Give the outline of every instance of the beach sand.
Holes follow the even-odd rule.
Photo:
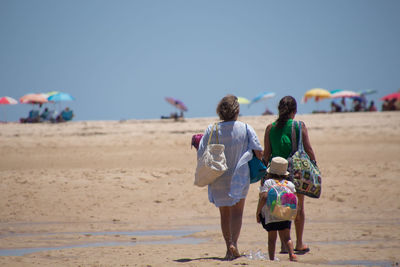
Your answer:
[[[216,121],[216,117],[186,119],[183,123],[166,120],[90,121],[59,124],[25,124],[9,123],[0,125],[0,266],[260,266],[317,266],[335,264],[383,265],[388,266],[400,263],[400,112],[378,112],[374,113],[349,113],[297,115],[296,119],[305,121],[323,178],[323,191],[320,199],[306,198],[306,221],[304,239],[311,249],[309,253],[298,256],[299,263],[289,262],[287,255],[276,254],[280,262],[242,257],[231,262],[221,261],[225,254],[225,247],[219,224],[219,211],[208,200],[206,187],[200,188],[193,185],[196,160],[196,151],[190,147],[191,136],[196,133],[202,133],[207,126]],[[267,255],[267,234],[255,220],[255,212],[258,199],[258,185],[252,184],[246,202],[242,229],[239,241],[239,251],[248,255],[260,250]],[[277,116],[253,116],[239,118],[254,127],[263,145],[264,127]],[[294,225],[291,238],[295,241]]]

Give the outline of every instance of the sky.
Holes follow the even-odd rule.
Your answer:
[[[188,108],[185,117],[216,117],[216,105],[223,96],[231,94],[251,99],[263,92],[274,92],[276,96],[263,102],[241,107],[241,114],[247,116],[260,115],[267,107],[276,114],[278,101],[285,95],[293,95],[298,103],[298,113],[303,114],[317,110],[330,110],[330,100],[301,102],[304,93],[313,88],[337,89],[358,91],[372,89],[378,92],[367,96],[368,101],[374,100],[379,109],[382,103],[379,97],[400,90],[400,1],[396,0],[234,0],[56,0],[0,0],[0,96],[9,96],[17,99],[28,93],[43,93],[55,90],[70,93],[76,101],[46,105],[51,109],[73,108],[76,120],[158,119],[178,110],[165,101],[165,97],[174,97],[184,102]],[[26,117],[32,104],[0,105],[0,120],[16,121],[21,117]]]

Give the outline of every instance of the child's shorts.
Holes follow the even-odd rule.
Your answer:
[[[286,221],[274,222],[266,224],[264,216],[260,214],[260,220],[263,227],[263,228],[269,232],[270,231],[277,231],[287,229],[291,230],[291,221]]]

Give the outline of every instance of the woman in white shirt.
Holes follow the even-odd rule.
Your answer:
[[[262,159],[262,147],[254,130],[250,125],[237,121],[240,109],[237,97],[232,95],[228,95],[221,99],[217,107],[217,113],[221,121],[218,125],[218,142],[225,145],[225,153],[228,169],[225,173],[208,186],[208,193],[209,201],[219,208],[221,219],[221,228],[226,244],[227,250],[225,260],[231,260],[240,257],[240,254],[237,245],[242,223],[242,218],[245,201],[249,188],[250,182],[248,162],[253,156],[252,150],[254,150],[258,158]],[[210,135],[213,130],[213,124],[210,124],[206,130],[203,137],[200,142],[197,157],[200,158],[204,152]],[[216,143],[216,134],[213,133],[211,143]]]

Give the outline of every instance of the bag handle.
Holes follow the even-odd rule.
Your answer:
[[[304,151],[304,148],[302,140],[302,125],[301,121],[294,121],[293,119],[292,128],[292,134],[291,138],[292,144],[292,154],[294,154],[294,152],[299,151],[301,152]],[[297,145],[296,146],[297,139],[296,141],[296,136],[295,125],[298,125],[299,131],[299,141]]]
[[[214,129],[215,127],[216,135],[216,140],[217,144],[219,144],[218,135],[218,123],[214,123],[214,124],[211,131],[208,141],[208,145],[210,144]]]
[[[292,124],[291,133],[292,149],[292,154],[294,154],[297,150],[297,141],[296,137],[295,124],[298,124],[296,123],[298,122],[293,120]]]
[[[302,125],[301,121],[299,121],[299,140],[298,147],[298,151],[303,152],[304,150],[304,148],[302,140],[302,128],[301,124]]]

